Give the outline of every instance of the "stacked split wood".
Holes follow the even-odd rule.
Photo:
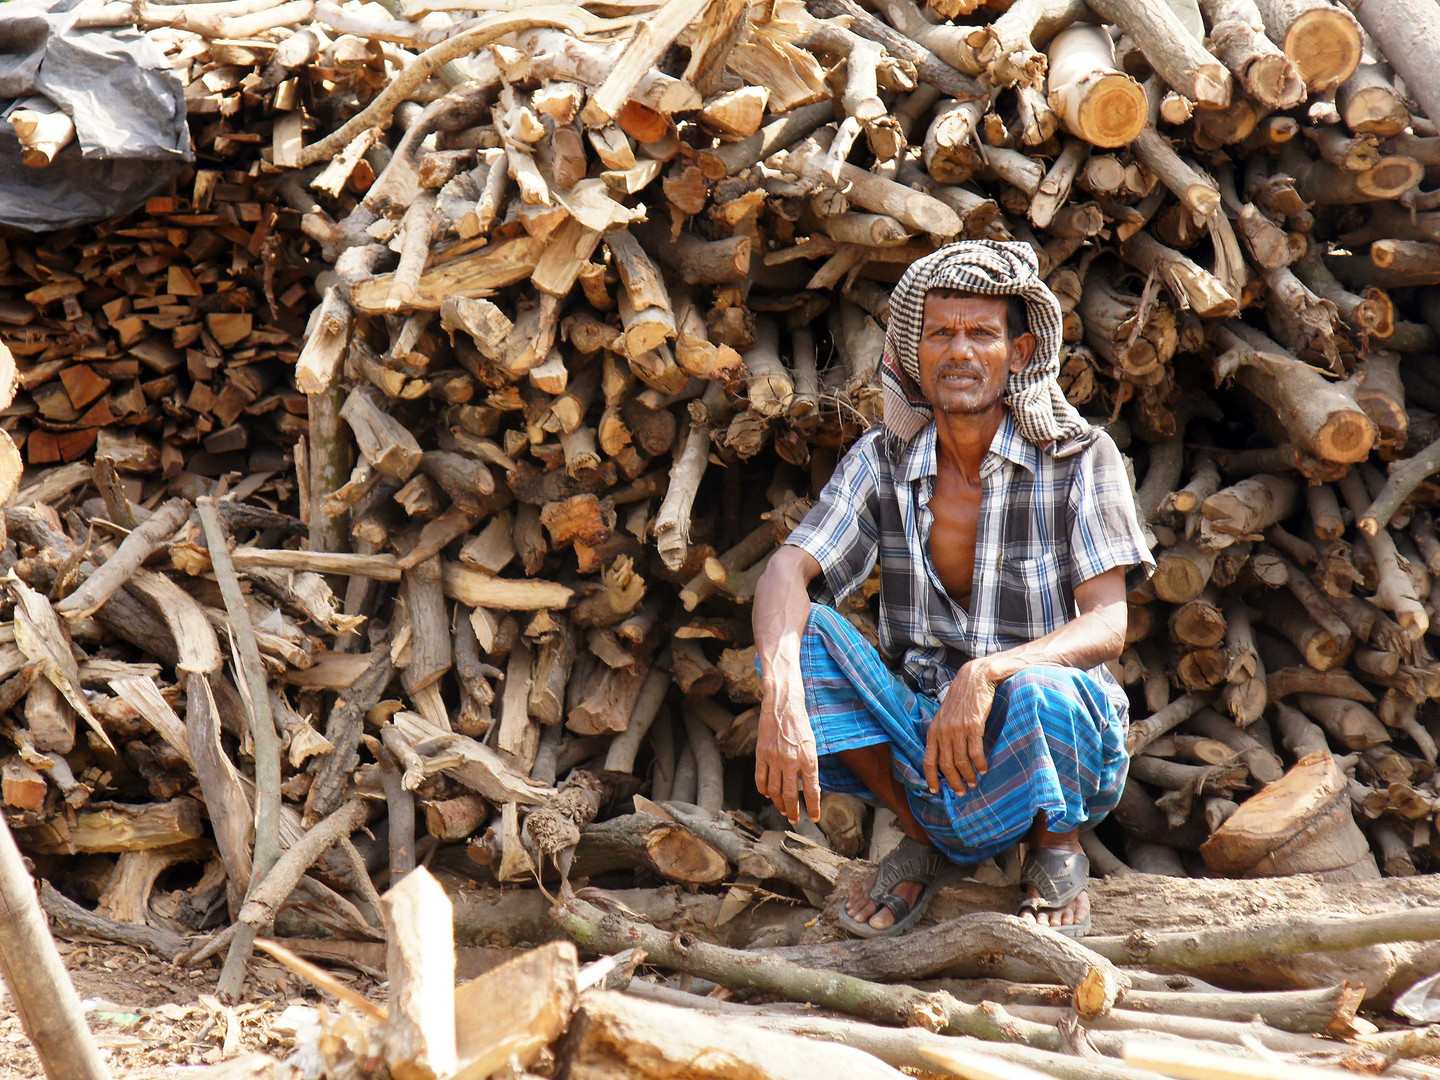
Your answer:
[[[282,474],[293,466],[292,448],[306,427],[306,402],[294,387],[291,372],[315,292],[299,249],[299,218],[273,191],[280,174],[262,160],[300,118],[295,83],[256,87],[273,46],[216,45],[189,49],[173,30],[154,31],[157,42],[171,46],[175,67],[185,82],[197,160],[168,193],[149,199],[142,212],[87,228],[35,236],[17,233],[0,238],[0,334],[18,364],[20,398],[5,411],[4,424],[32,471],[59,462],[76,466],[53,476],[41,498],[53,500],[87,479],[90,462],[107,457],[124,477],[162,476],[184,490],[204,491],[206,483],[223,474]],[[276,482],[267,494],[273,502],[293,500],[293,479]]]
[[[747,614],[761,572],[854,437],[880,415],[876,377],[889,286],[915,257],[959,236],[1029,240],[1066,312],[1062,381],[1072,401],[1109,428],[1132,459],[1160,570],[1131,600],[1131,643],[1117,668],[1134,697],[1131,782],[1113,819],[1085,840],[1101,873],[1402,875],[1432,865],[1439,669],[1429,647],[1440,553],[1427,478],[1440,464],[1439,238],[1422,180],[1436,152],[1428,65],[1391,36],[1405,3],[1369,0],[1357,19],[1332,3],[1041,2],[924,12],[908,0],[743,3],[691,0],[477,14],[464,4],[351,5],[230,1],[138,15],[191,81],[198,146],[227,160],[186,177],[137,224],[10,244],[5,280],[29,291],[1,308],[25,393],[6,416],[33,469],[6,515],[14,645],[5,645],[6,803],[31,852],[104,910],[172,932],[226,921],[233,980],[297,882],[308,918],[364,935],[379,919],[368,869],[402,875],[436,846],[464,842],[471,874],[523,884],[551,859],[581,875],[719,885],[729,893],[631,897],[735,941],[794,939],[804,918],[736,918],[763,889],[822,902],[841,858],[881,851],[894,829],[852,798],[827,796],[805,843],[789,840],[751,785],[759,690]],[[329,826],[315,875],[275,876],[279,849]],[[284,337],[307,296],[304,269],[318,276],[301,350]],[[201,883],[155,895],[170,867],[200,862]],[[350,844],[368,803],[385,802],[384,831]],[[864,589],[845,613],[873,635],[874,588]],[[541,898],[514,889],[491,904],[492,920]],[[147,448],[140,469],[107,450],[120,439]],[[576,765],[598,781],[555,792]],[[96,401],[119,423],[86,426]]]

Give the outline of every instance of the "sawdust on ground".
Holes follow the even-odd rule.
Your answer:
[[[87,1012],[87,1019],[113,1075],[131,1080],[184,1077],[201,1069],[257,1050],[282,1057],[295,1043],[297,1030],[310,1021],[321,998],[299,979],[257,957],[242,1003],[227,1008],[215,998],[218,965],[185,970],[132,946],[83,940],[57,940],[57,945]],[[44,1075],[9,997],[0,984],[0,1080],[38,1080]],[[336,967],[331,971],[373,997],[376,993],[374,981]]]

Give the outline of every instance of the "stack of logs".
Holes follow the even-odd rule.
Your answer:
[[[1426,478],[1440,466],[1440,200],[1420,186],[1440,150],[1440,12],[1419,0],[1367,0],[1356,16],[1327,0],[1018,0],[1002,13],[958,0],[878,0],[872,12],[846,0],[666,0],[476,15],[456,4],[225,3],[97,11],[95,21],[139,19],[189,75],[197,141],[228,160],[189,175],[138,224],[9,245],[4,281],[36,284],[0,310],[27,394],[6,415],[33,469],[6,515],[12,644],[3,644],[4,799],[28,849],[75,895],[101,899],[102,915],[174,934],[241,917],[210,949],[229,948],[233,992],[252,944],[300,881],[287,917],[363,936],[379,917],[369,870],[401,876],[437,846],[465,842],[472,874],[529,882],[550,859],[585,876],[621,870],[731,890],[682,900],[716,934],[766,888],[823,898],[838,858],[882,851],[894,828],[853,799],[826,796],[819,827],[790,842],[751,785],[759,690],[747,613],[760,573],[853,439],[880,416],[876,376],[890,286],[911,260],[958,236],[1029,240],[1065,312],[1064,388],[1130,454],[1160,570],[1131,600],[1131,642],[1117,668],[1134,696],[1131,781],[1113,819],[1085,840],[1100,873],[1403,875],[1432,865],[1440,675],[1427,638],[1440,592],[1440,546]],[[266,873],[308,826],[315,853],[338,844],[310,877]],[[317,300],[298,353],[284,333],[310,270]],[[847,602],[846,615],[873,637],[874,587]],[[200,861],[201,883],[154,892],[172,866]],[[388,827],[366,842],[346,839],[382,798]]]
[[[871,13],[846,0],[772,5],[761,18],[742,4],[672,0],[636,32],[586,13],[452,22],[449,34],[320,9],[332,29],[430,48],[404,66],[360,113],[295,155],[318,174],[304,220],[336,262],[295,376],[312,401],[310,550],[395,553],[423,685],[471,652],[463,611],[441,600],[447,558],[481,574],[551,574],[578,591],[568,610],[470,618],[482,657],[507,672],[495,743],[520,771],[549,783],[551,754],[578,760],[584,738],[615,736],[605,768],[633,773],[661,796],[733,806],[746,788],[747,762],[721,770],[713,752],[744,759],[753,741],[758,690],[744,618],[759,572],[855,434],[878,419],[877,365],[890,284],[912,259],[957,236],[1028,239],[1066,313],[1063,381],[1072,400],[1105,422],[1136,461],[1141,509],[1155,538],[1160,571],[1132,600],[1131,645],[1119,667],[1137,697],[1133,779],[1108,848],[1092,837],[1096,865],[1168,872],[1377,874],[1411,872],[1429,856],[1436,743],[1421,708],[1440,688],[1426,636],[1440,549],[1422,482],[1440,463],[1440,380],[1428,285],[1440,281],[1440,250],[1420,180],[1436,153],[1428,68],[1411,50],[1385,63],[1404,4],[1369,4],[1360,22],[1332,3],[1255,4],[1017,3],[1003,13],[885,0]],[[394,120],[390,160],[365,192],[327,197]],[[455,727],[478,734],[490,721],[484,702],[462,693]],[[873,588],[850,611],[871,632]],[[520,862],[501,845],[502,880]]]

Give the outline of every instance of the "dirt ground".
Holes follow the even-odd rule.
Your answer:
[[[306,984],[257,956],[243,1003],[227,1008],[214,996],[218,964],[186,971],[130,945],[61,939],[56,942],[86,1009],[92,1030],[116,1080],[151,1080],[186,1076],[203,1068],[256,1050],[282,1056],[295,1044],[297,1033],[312,1022],[321,999]],[[8,995],[0,986],[0,1080],[26,1080],[43,1077],[37,1057],[26,1036]],[[351,981],[357,990],[384,1000],[372,979],[335,967],[337,977]]]

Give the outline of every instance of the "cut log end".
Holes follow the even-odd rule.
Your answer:
[[[1405,156],[1391,156],[1380,159],[1374,167],[1356,177],[1357,189],[1377,201],[1394,199],[1416,186],[1423,177],[1424,169],[1417,161]]]
[[[1362,58],[1363,42],[1360,28],[1353,16],[1337,7],[1327,5],[1314,7],[1297,17],[1286,32],[1283,44],[1284,53],[1294,64],[1310,93],[1318,93],[1340,84],[1354,73]]]
[[[1276,109],[1291,109],[1305,100],[1307,91],[1305,82],[1299,73],[1296,64],[1286,56],[1273,54],[1258,56],[1246,70],[1246,86],[1263,104]]]
[[[1354,134],[1372,134],[1382,138],[1389,138],[1402,132],[1410,125],[1411,119],[1408,110],[1392,88],[1383,86],[1369,86],[1354,92],[1345,103],[1342,109],[1342,119]]]
[[[1232,82],[1227,71],[1219,63],[1202,68],[1195,73],[1194,80],[1197,107],[1209,110],[1224,110],[1230,106]]]
[[[1332,413],[1318,429],[1316,435],[1316,446],[1325,460],[1341,464],[1349,464],[1364,461],[1369,455],[1378,434],[1373,421],[1362,412],[1337,411]]]
[[[1217,190],[1208,184],[1192,184],[1185,191],[1185,201],[1195,213],[1203,218],[1210,218],[1220,206],[1221,196]]]
[[[1186,559],[1162,557],[1153,577],[1157,594],[1161,599],[1171,603],[1186,603],[1200,595],[1209,581],[1209,567],[1198,565]]]
[[[1067,116],[1067,125],[1073,133],[1093,145],[1104,148],[1118,148],[1127,145],[1143,131],[1146,117],[1146,104],[1144,91],[1134,79],[1122,73],[1116,72],[1107,74],[1094,81],[1074,112],[1073,118]]]

